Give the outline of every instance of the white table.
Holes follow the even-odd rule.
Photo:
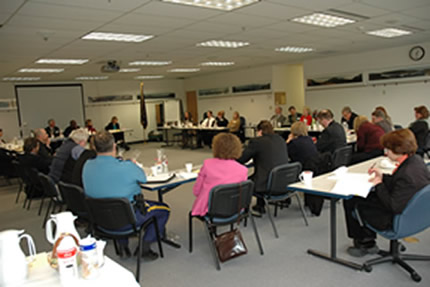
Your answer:
[[[74,286],[93,287],[98,286],[102,287],[113,286],[128,286],[126,287],[141,286],[136,282],[134,274],[109,258],[105,256],[105,265],[100,269],[100,273],[98,277],[90,280],[79,279],[71,285]],[[32,287],[48,287],[62,286],[60,280],[58,271],[50,267],[47,260],[47,252],[36,254],[36,259],[30,266],[29,271],[29,275],[25,283],[19,286]]]
[[[300,182],[288,186],[289,190],[305,192],[306,193],[328,197],[330,198],[330,255],[316,250],[308,249],[308,253],[321,258],[358,270],[363,270],[363,265],[342,259],[337,257],[336,250],[337,252],[336,243],[336,202],[340,199],[348,200],[354,196],[333,193],[332,190],[336,183],[336,180],[328,178],[333,175],[331,173],[327,173],[314,178],[312,181],[312,186],[307,186]],[[349,167],[347,171],[354,173],[366,173],[373,164],[381,161],[384,157],[381,156]],[[392,170],[383,171],[389,174]]]

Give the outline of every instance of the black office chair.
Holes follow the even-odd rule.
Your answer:
[[[0,176],[4,178],[9,186],[11,183],[10,179],[15,178],[18,176],[13,166],[12,161],[16,159],[17,155],[16,152],[7,150],[2,148],[0,148]]]
[[[427,155],[427,156],[430,160],[430,130],[427,135],[425,140],[425,144],[423,148],[423,154]]]
[[[84,192],[82,188],[76,185],[65,183],[61,181],[57,184],[62,198],[68,210],[81,219],[88,222],[89,221],[88,216],[88,211],[85,202],[85,196]]]
[[[44,192],[42,196],[38,214],[40,215],[43,207],[44,199],[47,198],[50,200],[46,211],[42,226],[44,228],[46,222],[50,214],[55,213],[56,208],[58,207],[58,212],[60,212],[62,208],[63,202],[60,196],[57,186],[52,178],[45,174],[38,172],[38,176],[43,188]],[[52,210],[51,208],[52,205]]]
[[[14,202],[18,203],[21,192],[25,189],[25,183],[24,179],[25,175],[24,176],[24,171],[18,160],[14,159],[13,161],[12,159],[12,165],[18,177],[19,188],[17,194],[16,201]]]
[[[352,156],[352,146],[348,145],[343,147],[342,147],[335,150],[332,155],[332,162],[331,166],[333,170],[342,166],[347,166],[350,164]]]
[[[244,143],[246,139],[245,133],[246,119],[242,116],[240,116],[240,126],[238,132],[238,134],[237,134],[242,143]]]
[[[142,231],[151,224],[154,224],[158,243],[160,256],[164,258],[156,217],[151,217],[141,226],[136,226],[136,217],[132,206],[128,199],[124,198],[110,198],[98,199],[86,197],[85,201],[87,208],[90,221],[92,228],[92,232],[95,237],[114,240],[115,248],[118,255],[118,249],[115,241],[121,239],[126,239],[132,236],[138,236],[137,258],[136,281],[139,282],[140,276],[140,260],[142,236]],[[125,230],[121,230],[128,226],[130,227]]]
[[[399,265],[407,271],[415,282],[420,282],[422,277],[409,265],[404,261],[411,260],[415,260],[430,261],[430,256],[422,255],[403,254],[399,251],[404,251],[401,247],[400,239],[416,234],[430,227],[430,209],[427,207],[430,200],[430,185],[427,185],[414,195],[405,208],[402,213],[394,216],[392,230],[387,230],[381,231],[376,229],[369,224],[365,222],[366,226],[385,238],[390,240],[390,251],[380,251],[378,253],[381,257],[367,261],[363,264],[364,270],[370,272],[372,269],[372,265],[388,262]],[[359,209],[355,212],[359,214]]]
[[[249,209],[252,197],[254,187],[254,183],[249,180],[240,183],[220,185],[214,187],[210,192],[210,196],[208,205],[208,212],[204,217],[197,216],[193,216],[189,212],[189,252],[191,253],[193,249],[192,219],[196,218],[204,222],[210,245],[211,250],[217,270],[220,270],[220,264],[214,242],[216,235],[216,227],[230,225],[231,229],[233,228],[234,224],[249,217],[251,222],[261,255],[265,254],[264,253],[263,249],[259,236],[254,219],[250,213]],[[241,202],[239,203],[239,197]]]
[[[277,209],[280,202],[288,199],[294,196],[297,199],[299,207],[302,213],[306,226],[308,226],[308,222],[304,210],[297,192],[287,190],[287,186],[298,181],[298,177],[302,169],[301,163],[297,162],[280,165],[274,168],[273,168],[269,176],[267,187],[267,193],[261,195],[265,202],[265,207],[274,231],[276,239],[279,237],[278,232],[272,217],[269,205],[269,203],[275,203],[275,214],[277,213]],[[260,193],[255,195],[260,196]]]
[[[24,209],[26,204],[27,204],[27,210],[29,210],[31,206],[33,199],[42,197],[44,192],[44,189],[40,180],[38,176],[38,172],[36,169],[26,166],[23,167],[26,184],[26,188],[25,190],[26,194],[26,198],[24,202]]]

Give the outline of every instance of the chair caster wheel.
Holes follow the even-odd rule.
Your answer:
[[[363,270],[369,273],[370,272],[372,271],[372,266],[370,266],[366,264],[363,265]]]
[[[413,281],[418,282],[420,282],[422,278],[421,277],[420,275],[415,272],[413,272],[412,274],[411,272],[411,277]]]
[[[402,244],[400,244],[400,250],[401,252],[405,252],[406,251],[406,247]]]

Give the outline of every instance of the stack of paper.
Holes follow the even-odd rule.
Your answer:
[[[336,183],[334,187],[330,192],[343,195],[351,195],[358,196],[366,198],[371,189],[373,185],[369,180],[371,176],[366,173],[350,173],[348,172],[338,178]]]

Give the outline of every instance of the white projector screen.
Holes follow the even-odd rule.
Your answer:
[[[15,88],[19,114],[20,124],[27,129],[45,128],[49,119],[54,119],[58,127],[63,131],[69,124],[70,120],[76,120],[79,126],[83,126],[85,117],[83,101],[83,96],[82,85],[78,84],[74,85],[51,85],[29,86],[17,86]]]

